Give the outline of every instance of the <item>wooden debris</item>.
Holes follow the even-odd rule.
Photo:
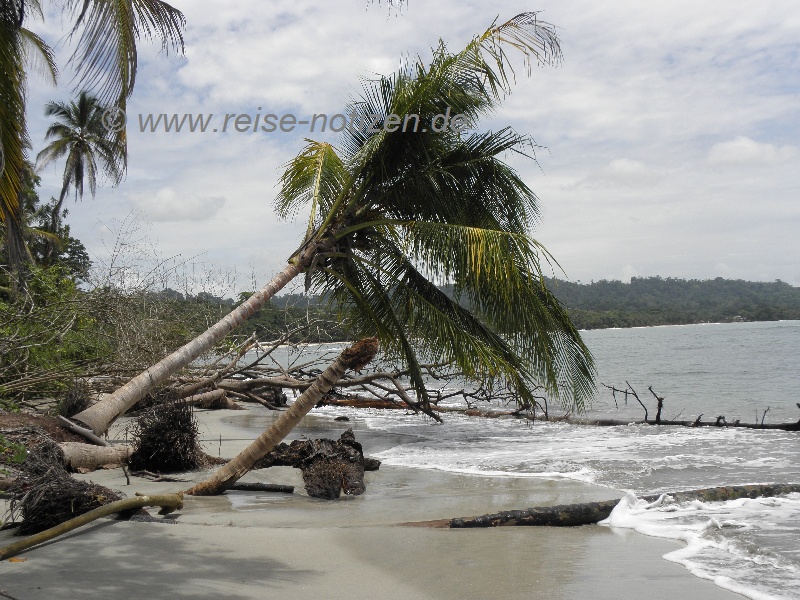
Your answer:
[[[343,433],[338,441],[328,439],[296,440],[288,444],[282,443],[255,464],[254,468],[266,468],[274,466],[289,466],[302,469],[306,492],[311,496],[328,499],[337,499],[342,492],[351,495],[359,495],[366,490],[363,479],[365,470],[377,470],[381,462],[374,459],[365,458],[361,444],[356,441],[351,428]]]
[[[228,398],[225,390],[220,389],[216,389],[211,391],[186,397],[182,401],[197,408],[216,410],[224,409],[235,410],[242,410],[242,407],[232,400]]]
[[[84,437],[93,443],[100,446],[106,446],[109,444],[104,440],[97,436],[90,430],[76,424],[63,416],[59,415],[57,418],[60,423],[67,429]]]
[[[293,494],[294,490],[294,486],[277,484],[263,483],[259,483],[237,482],[228,490],[241,491],[270,492]]]
[[[598,523],[607,518],[620,500],[611,500],[578,504],[528,508],[470,517],[406,523],[400,524],[404,526],[442,528],[474,528],[506,526],[574,526]],[[800,491],[800,484],[764,484],[762,485],[728,486],[677,492],[667,494],[677,502],[696,500],[707,502],[732,500],[742,498],[770,497]],[[648,502],[654,502],[664,494],[655,494],[639,497]]]
[[[100,446],[90,444],[71,442],[63,442],[58,445],[63,452],[66,466],[73,471],[82,472],[88,472],[103,468],[115,468],[125,464],[133,451],[130,445]]]

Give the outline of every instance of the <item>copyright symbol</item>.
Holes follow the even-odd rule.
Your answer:
[[[101,119],[103,125],[110,133],[116,133],[124,129],[126,125],[126,113],[121,108],[113,106],[106,109],[103,113]]]

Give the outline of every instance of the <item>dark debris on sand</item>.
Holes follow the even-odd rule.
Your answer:
[[[27,458],[19,467],[15,480],[7,491],[12,496],[8,520],[18,525],[15,534],[20,535],[28,535],[43,531],[122,497],[120,494],[100,485],[73,479],[64,467],[64,455],[56,443],[51,440],[41,442],[30,449]]]
[[[129,459],[130,469],[160,473],[176,473],[205,468],[220,461],[205,454],[198,442],[198,428],[192,406],[186,402],[179,400],[173,400],[166,403],[151,407],[138,416],[128,429],[134,450]]]
[[[301,469],[306,491],[310,496],[325,499],[338,499],[343,491],[347,495],[359,495],[365,492],[364,475],[365,470],[377,470],[381,461],[364,457],[361,444],[356,441],[352,429],[347,429],[336,441],[326,438],[307,440],[296,440],[288,444],[282,443],[257,463],[254,468],[261,469],[273,466],[289,466]]]

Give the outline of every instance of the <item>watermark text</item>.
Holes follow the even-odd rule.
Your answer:
[[[309,133],[340,132],[347,130],[354,133],[373,134],[381,132],[439,132],[450,131],[459,133],[471,128],[464,114],[452,114],[449,106],[444,112],[429,119],[423,119],[417,114],[396,115],[372,114],[359,112],[353,110],[346,114],[315,113],[309,117],[299,118],[291,113],[278,114],[265,112],[260,108],[254,113],[137,113],[135,122],[119,108],[111,107],[103,114],[103,124],[109,131],[118,132],[130,124],[142,133],[288,133],[296,131],[304,131]]]

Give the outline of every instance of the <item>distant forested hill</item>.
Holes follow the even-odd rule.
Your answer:
[[[577,327],[583,329],[683,324],[706,322],[763,321],[786,319],[800,319],[800,289],[780,281],[768,283],[726,279],[698,280],[652,277],[639,277],[627,283],[605,280],[584,284],[547,278],[547,285],[567,308]],[[243,331],[256,332],[262,340],[278,337],[286,328],[307,320],[316,324],[292,337],[293,341],[339,341],[349,339],[346,329],[337,323],[337,309],[323,298],[298,294],[286,294],[275,297],[243,326]],[[220,309],[226,312],[233,301],[198,295],[196,299],[220,304]],[[452,294],[452,286],[443,286],[445,293]],[[245,293],[240,295],[241,301],[250,295]]]
[[[573,320],[579,328],[623,327],[707,322],[746,321],[763,321],[787,319],[800,319],[800,289],[779,280],[774,282],[751,282],[718,278],[711,280],[689,280],[655,277],[632,278],[630,284],[605,280],[584,284],[548,279],[547,284],[559,300],[568,308]]]

